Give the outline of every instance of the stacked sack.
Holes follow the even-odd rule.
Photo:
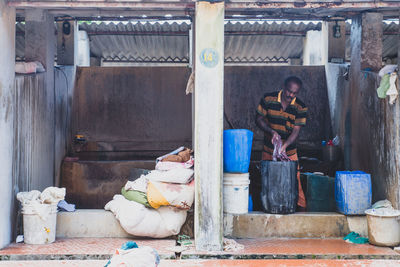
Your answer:
[[[113,199],[105,207],[106,210],[112,211],[124,229],[129,233],[136,236],[143,236],[157,238],[162,238],[178,234],[186,219],[187,211],[192,206],[194,199],[194,173],[193,169],[194,161],[191,156],[192,150],[182,147],[174,151],[157,159],[155,169],[147,174],[142,176],[134,181],[128,181],[121,191],[121,195],[115,195]]]

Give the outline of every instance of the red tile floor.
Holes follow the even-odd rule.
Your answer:
[[[139,246],[150,246],[157,249],[163,259],[159,267],[182,267],[195,266],[202,267],[211,266],[215,267],[228,266],[316,266],[320,267],[347,266],[400,266],[400,255],[389,248],[376,247],[369,245],[357,245],[347,243],[340,239],[245,239],[237,241],[245,246],[244,250],[236,252],[213,253],[188,250],[182,253],[182,260],[171,260],[176,255],[169,250],[176,243],[172,240],[135,240]],[[111,254],[129,239],[119,238],[78,238],[74,239],[61,239],[52,244],[44,245],[36,245],[14,244],[0,251],[0,257],[4,260],[0,262],[0,267],[5,266],[57,267],[62,266],[68,267],[73,266],[104,266]]]

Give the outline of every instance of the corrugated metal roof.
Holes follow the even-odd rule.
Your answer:
[[[90,43],[91,55],[110,61],[153,62],[174,62],[185,63],[189,62],[189,41],[190,21],[175,21],[117,22],[96,22],[80,24],[80,29],[88,32]],[[313,21],[301,22],[275,21],[238,21],[228,20],[225,24],[225,62],[285,62],[290,58],[300,58],[303,51],[303,44],[305,33],[310,30],[321,30],[321,23]],[[399,39],[397,35],[384,35],[384,57],[392,58],[396,56]],[[23,58],[24,50],[24,23],[17,23],[16,51],[18,57]],[[384,23],[384,32],[397,32],[399,26],[396,22]],[[347,23],[347,33],[350,29],[351,24]],[[350,44],[348,39],[347,49],[349,53]]]
[[[167,22],[148,22],[144,23],[138,22],[102,23],[84,23],[79,25],[80,30],[88,31],[90,42],[91,55],[108,60],[146,62],[189,62],[189,31],[191,27],[190,23],[186,22]],[[152,34],[144,34],[147,32]]]

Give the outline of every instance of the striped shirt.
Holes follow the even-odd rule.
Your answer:
[[[264,117],[268,122],[270,127],[278,133],[281,137],[283,142],[287,140],[291,134],[295,126],[303,126],[306,124],[307,112],[307,107],[300,99],[294,98],[284,112],[281,103],[281,99],[282,89],[281,91],[265,94],[263,98],[261,99],[257,109],[257,113]],[[271,141],[272,136],[268,133],[265,133],[264,140],[264,152],[272,155],[274,147]],[[294,143],[287,147],[287,155],[291,156],[297,153],[296,144]]]

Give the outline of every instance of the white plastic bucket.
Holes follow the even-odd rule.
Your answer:
[[[364,211],[367,215],[368,233],[370,243],[379,246],[396,246],[400,244],[400,211],[396,210],[380,209],[372,209]],[[388,210],[386,212],[383,210]]]
[[[223,182],[223,209],[225,213],[240,214],[248,213],[249,183],[250,185],[249,173],[224,173]]]
[[[56,232],[57,210],[57,205],[43,204],[39,204],[35,205],[27,205],[23,206],[22,210],[23,218],[24,242],[27,244],[44,244],[53,243],[55,240]]]

